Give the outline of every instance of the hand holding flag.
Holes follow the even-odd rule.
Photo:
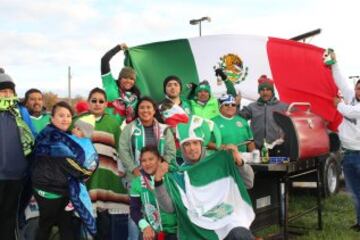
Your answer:
[[[333,102],[335,107],[337,107],[337,105],[343,100],[337,96],[335,98],[334,96]]]
[[[154,176],[155,181],[158,182],[162,180],[164,175],[169,171],[169,164],[166,162],[162,162],[157,169]]]
[[[329,48],[325,50],[323,56],[323,60],[325,64],[325,65],[330,66],[336,63],[336,56],[334,50],[330,48]]]
[[[143,234],[143,239],[146,240],[154,240],[155,238],[155,233],[153,229],[152,229],[150,225],[144,229]]]
[[[220,78],[224,81],[227,79],[227,75],[223,72],[222,68],[218,68],[216,69],[215,70],[215,75],[218,77],[222,77]]]
[[[128,47],[126,43],[122,43],[118,45],[121,46],[119,47],[123,50],[128,50]]]

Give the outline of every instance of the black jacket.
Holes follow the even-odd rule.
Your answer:
[[[62,163],[67,160],[64,158],[58,158],[46,157],[43,156],[35,158],[32,174],[32,178],[33,188],[55,193],[61,194],[67,196],[68,194],[68,175],[64,169],[64,164]]]

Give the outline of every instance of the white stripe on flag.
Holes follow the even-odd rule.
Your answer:
[[[184,176],[186,193],[180,187],[178,188],[184,205],[187,209],[187,213],[191,222],[202,228],[215,231],[219,238],[220,239],[224,239],[233,228],[239,226],[249,228],[255,216],[252,206],[243,200],[236,183],[232,177],[223,178],[212,182],[205,186],[197,187],[192,186],[187,172],[185,172]],[[203,215],[215,207],[224,203],[233,206],[233,211],[231,214],[219,219],[214,220],[213,218],[206,217]]]
[[[242,93],[242,96],[250,100],[255,100],[258,98],[257,87],[258,85],[257,80],[261,74],[265,74],[269,77],[272,78],[270,67],[268,59],[267,48],[266,48],[268,39],[267,37],[236,35],[215,35],[213,36],[207,36],[199,38],[195,38],[189,39],[190,46],[194,57],[200,81],[205,79],[209,81],[213,91],[218,97],[220,93],[226,92],[225,85],[218,85],[214,72],[213,66],[217,66],[222,56],[231,53],[238,55],[242,59],[244,67],[248,67],[248,74],[245,80],[239,84],[235,85],[236,89]]]

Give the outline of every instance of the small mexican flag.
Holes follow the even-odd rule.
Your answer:
[[[165,123],[172,127],[177,127],[175,126],[179,123],[186,123],[189,121],[189,117],[186,113],[184,109],[177,105],[175,105],[170,108],[162,112],[162,114]]]
[[[225,151],[221,151],[202,160],[194,165],[180,167],[180,172],[171,173],[167,175],[167,188],[175,206],[178,219],[180,239],[184,240],[205,239],[209,240],[216,239],[224,239],[233,228],[240,226],[249,228],[255,216],[248,193],[231,154]]]

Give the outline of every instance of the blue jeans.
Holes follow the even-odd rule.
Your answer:
[[[358,224],[360,224],[360,151],[351,151],[349,152],[345,151],[345,152],[342,164],[345,180],[347,188],[351,193],[355,202],[357,221]]]
[[[20,231],[20,240],[35,240],[36,233],[38,228],[38,224],[39,218],[37,217],[33,217],[35,218],[28,219],[26,222],[26,223]]]
[[[109,214],[108,211],[101,211],[103,212],[98,212],[97,219],[97,235],[95,239],[104,240],[127,240],[128,238],[128,214]]]
[[[128,227],[128,240],[138,240],[139,238],[140,231],[137,225],[132,219],[129,214]]]
[[[128,236],[128,214],[110,214],[111,220],[112,235],[114,240],[127,240]]]

